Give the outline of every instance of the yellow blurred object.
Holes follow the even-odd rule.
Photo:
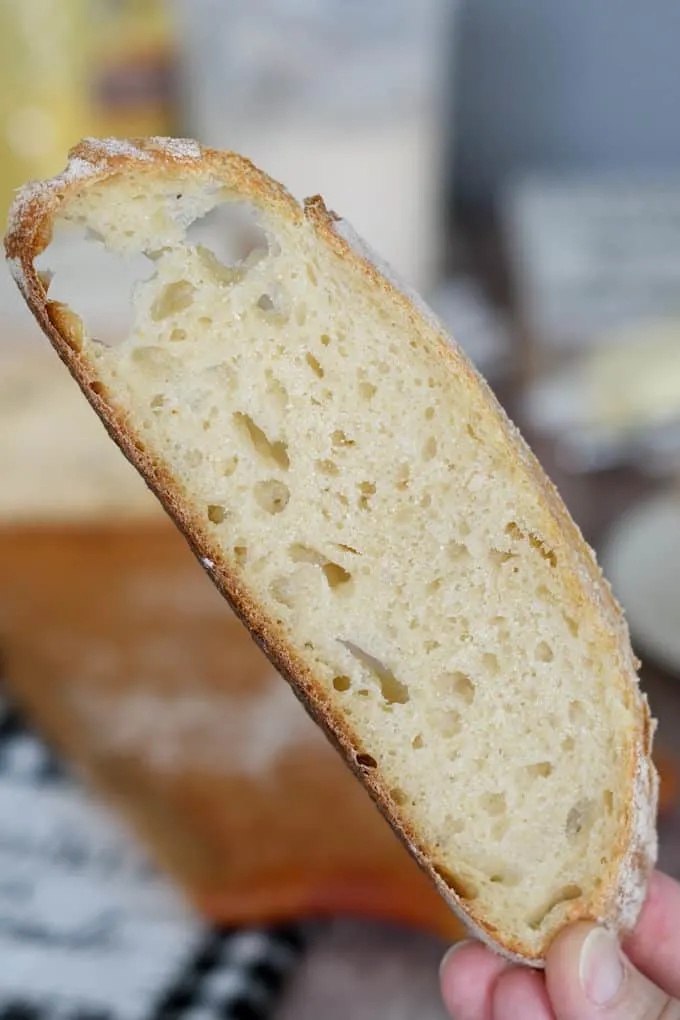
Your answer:
[[[89,0],[91,45],[89,74],[92,122],[89,133],[96,136],[140,136],[173,134],[175,126],[175,71],[176,53],[174,31],[166,0]]]
[[[589,352],[585,364],[585,370],[593,416],[598,422],[613,428],[638,428],[680,419],[680,318],[669,318],[652,321],[645,320],[608,336]]]
[[[173,25],[165,0],[4,0],[0,5],[0,209],[4,219],[14,190],[27,179],[50,177],[64,165],[66,152],[81,136],[171,134],[174,126],[174,81],[175,47]]]
[[[5,0],[0,6],[0,198],[5,215],[13,190],[26,179],[54,174],[63,164],[65,152],[87,119],[86,56],[83,44],[87,28],[85,0]]]

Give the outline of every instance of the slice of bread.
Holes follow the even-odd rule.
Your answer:
[[[539,965],[551,940],[566,922],[590,917],[623,932],[635,923],[655,857],[657,778],[650,757],[653,726],[638,684],[626,626],[593,557],[550,483],[488,389],[422,302],[400,286],[351,230],[315,197],[302,208],[285,190],[241,157],[173,139],[127,142],[85,141],[73,151],[67,171],[48,183],[30,185],[16,198],[5,243],[11,269],[36,318],[114,438],[181,528],[209,574],[317,720],[324,726],[450,905],[509,956]],[[151,277],[136,285],[132,330],[116,347],[98,342],[75,312],[48,297],[49,277],[35,268],[57,225],[86,227],[114,253],[147,253]],[[223,203],[249,203],[266,235],[265,245],[233,267],[185,237],[188,225]]]

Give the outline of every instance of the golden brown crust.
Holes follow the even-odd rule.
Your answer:
[[[390,798],[372,769],[361,764],[362,748],[307,666],[291,652],[283,636],[220,557],[198,516],[194,516],[169,472],[146,452],[142,440],[120,410],[108,403],[92,367],[80,352],[80,342],[64,309],[48,300],[46,288],[33,263],[49,242],[61,203],[82,189],[125,172],[221,180],[234,193],[297,223],[305,215],[325,242],[341,258],[353,263],[373,287],[387,292],[430,337],[433,351],[465,376],[480,408],[493,413],[506,456],[529,476],[542,501],[546,522],[546,536],[566,569],[565,580],[575,601],[590,605],[608,623],[619,658],[622,695],[635,708],[640,727],[627,767],[634,793],[621,828],[621,845],[612,849],[600,893],[589,902],[575,901],[565,920],[597,920],[623,931],[634,923],[644,896],[646,880],[655,860],[656,774],[650,759],[652,727],[646,703],[639,692],[625,621],[590,552],[553,486],[485,383],[459,351],[444,342],[444,332],[415,295],[407,293],[365,253],[343,236],[341,219],[327,211],[320,197],[307,201],[304,212],[287,191],[237,154],[200,148],[196,143],[149,139],[124,142],[83,141],[70,153],[70,169],[49,183],[30,186],[17,197],[4,244],[12,272],[39,324],[118,446],[144,477],[217,586],[268,657],[286,679],[311,716],[322,727],[374,799],[378,807],[449,904],[483,938],[512,958],[540,967],[554,931],[535,949],[519,944],[491,924],[454,891],[409,824],[390,806]]]

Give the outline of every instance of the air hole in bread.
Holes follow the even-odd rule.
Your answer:
[[[288,407],[289,401],[289,394],[287,389],[280,379],[275,376],[270,368],[265,369],[265,376],[267,380],[267,394],[271,401],[280,411],[284,411]]]
[[[321,344],[324,346],[329,346],[331,342],[331,337],[327,334],[321,334],[320,339]]]
[[[459,711],[451,709],[452,710],[443,710],[430,715],[429,720],[434,729],[446,739],[454,737],[460,734],[463,728],[463,723],[461,715]]]
[[[500,665],[498,657],[495,653],[487,652],[482,654],[482,668],[492,677],[497,676],[500,672]]]
[[[574,638],[578,637],[579,633],[579,625],[577,621],[572,617],[565,613],[563,613],[563,617],[570,633]]]
[[[293,544],[289,550],[290,558],[295,562],[305,562],[320,567],[330,588],[335,589],[350,582],[353,576],[341,565],[330,560],[317,550],[300,544]]]
[[[166,403],[166,397],[162,394],[156,394],[151,400],[149,405],[151,410],[157,413],[164,407]]]
[[[370,497],[375,494],[376,490],[375,483],[364,481],[359,484],[360,495],[358,503],[361,510],[370,510]]]
[[[536,930],[542,926],[549,914],[558,907],[577,899],[583,895],[583,891],[577,884],[569,884],[558,889],[555,893],[546,903],[543,907],[528,918],[527,923],[531,929]]]
[[[346,584],[351,581],[351,574],[340,565],[329,561],[323,565],[322,570],[330,588],[334,589]]]
[[[340,642],[358,662],[368,669],[378,683],[380,692],[384,702],[390,705],[395,704],[405,704],[409,702],[410,698],[408,686],[400,682],[393,673],[384,663],[355,644],[344,640]]]
[[[358,550],[351,546],[341,543],[335,543],[336,548],[342,551],[356,556],[360,556],[361,554]]]
[[[268,291],[261,294],[255,304],[256,308],[264,317],[267,321],[280,327],[287,322],[289,315],[289,311],[285,300],[280,292],[272,288]]]
[[[337,464],[334,461],[327,459],[316,461],[316,468],[321,473],[333,477],[339,475],[339,469]]]
[[[614,796],[612,790],[605,790],[603,796],[603,802],[606,813],[612,813],[614,806]]]
[[[331,436],[331,442],[334,448],[338,449],[356,446],[354,440],[348,437],[344,431],[340,430],[335,430]]]
[[[575,749],[575,741],[572,736],[568,735],[562,741],[561,746],[563,751],[568,754],[572,753]]]
[[[435,415],[435,408],[430,406],[425,411],[424,418],[429,421],[433,419]]]
[[[233,546],[233,552],[234,558],[239,565],[242,565],[246,563],[248,559],[248,547],[244,544],[243,544]]]
[[[532,548],[538,551],[542,558],[546,560],[552,568],[557,567],[557,557],[555,553],[539,535],[535,533],[526,534],[516,521],[509,521],[505,527],[505,534],[514,541],[526,540]]]
[[[311,263],[307,263],[307,276],[309,281],[313,286],[317,286],[318,280],[316,272]]]
[[[557,557],[554,551],[544,542],[542,538],[534,533],[532,533],[528,536],[530,545],[539,552],[539,553],[549,564],[551,568],[555,568],[557,565]]]
[[[308,311],[307,306],[304,302],[299,302],[295,308],[295,319],[298,326],[304,326],[307,320]]]
[[[227,514],[226,508],[220,504],[212,504],[208,505],[207,512],[208,518],[211,523],[218,525],[225,521]]]
[[[450,889],[460,898],[467,901],[475,900],[479,895],[479,886],[470,878],[459,874],[455,874],[449,869],[441,865],[435,865],[434,870],[449,889]]]
[[[426,745],[422,734],[416,734],[416,736],[412,739],[411,744],[412,748],[416,750],[422,749]]]
[[[258,482],[253,489],[255,499],[259,507],[269,514],[274,515],[278,514],[284,511],[289,503],[290,495],[290,491],[287,485],[277,479],[269,479],[269,480]]]
[[[147,377],[150,381],[171,383],[177,369],[177,360],[164,348],[157,345],[142,345],[132,349],[130,353],[130,359]]]
[[[551,763],[547,761],[542,761],[526,766],[526,772],[531,779],[546,778],[551,775],[553,771],[553,767]]]
[[[507,804],[505,795],[499,792],[483,794],[480,798],[480,805],[490,816],[500,816],[506,813],[507,809]]]
[[[312,370],[315,375],[319,378],[324,378],[325,372],[322,366],[316,357],[309,352],[306,352],[305,359],[308,365]]]
[[[234,455],[228,458],[223,462],[222,469],[222,475],[227,478],[232,477],[236,470],[239,462],[238,457]]]
[[[95,394],[99,396],[104,396],[106,391],[105,385],[97,381],[92,381],[89,385],[90,390]]]
[[[431,460],[437,455],[437,442],[434,436],[430,436],[426,441],[423,448],[423,457],[425,461]]]
[[[516,554],[509,551],[503,551],[495,548],[491,548],[489,554],[492,563],[501,566],[516,558]]]
[[[489,881],[493,884],[498,884],[511,888],[517,886],[523,880],[523,875],[520,869],[507,865],[505,861],[498,860],[487,862],[484,869],[489,875]]]
[[[249,415],[237,411],[234,415],[234,420],[241,431],[246,435],[256,452],[263,460],[272,462],[283,470],[287,470],[290,465],[286,442],[280,441],[270,441],[263,429],[261,429]]]
[[[191,307],[194,301],[196,289],[188,280],[178,280],[165,285],[158,296],[151,305],[150,314],[152,321],[157,322],[177,315]]]
[[[572,840],[583,834],[587,834],[594,824],[596,816],[596,809],[594,801],[589,798],[582,798],[571,808],[567,816],[565,826],[565,831],[568,839]]]
[[[453,541],[449,543],[447,550],[449,558],[455,563],[459,563],[469,558],[470,554],[468,547],[464,543]]]
[[[440,589],[442,585],[442,578],[436,578],[431,581],[427,583],[425,591],[428,596],[432,596],[436,594]]]
[[[300,596],[299,588],[294,577],[288,575],[275,578],[269,586],[270,593],[277,603],[291,610],[295,609],[298,604]]]
[[[245,268],[255,265],[264,258],[273,247],[259,220],[257,211],[249,202],[228,200],[216,205],[201,217],[188,224],[186,235],[187,243],[210,253],[219,265],[226,270],[241,266]],[[178,216],[181,208],[179,203]]]
[[[49,279],[50,300],[47,304],[48,316],[62,332],[68,344],[75,350],[80,351],[85,337],[93,339],[107,347],[115,347],[132,332],[134,313],[131,297],[137,284],[150,279],[155,273],[155,266],[142,252],[121,253],[107,250],[101,236],[94,231],[63,223],[56,220],[50,244],[35,260],[35,268],[43,280]],[[98,297],[106,293],[106,300],[103,304]]]
[[[332,683],[335,690],[343,693],[349,691],[351,687],[351,678],[346,675],[336,675],[333,679]]]
[[[85,334],[85,326],[82,318],[74,312],[67,304],[55,301],[49,301],[46,305],[46,311],[51,323],[61,332],[69,346],[74,350],[78,352],[82,350]]]
[[[172,342],[182,342],[186,340],[188,335],[186,330],[181,328],[173,328],[169,336],[169,340]]]
[[[377,768],[377,760],[369,754],[363,753],[356,756],[356,761],[359,766],[364,769],[373,769]]]
[[[586,712],[582,703],[577,700],[572,700],[569,704],[569,711],[568,709],[569,720],[573,725],[578,727],[583,724],[586,718]]]
[[[460,671],[453,671],[442,674],[435,682],[435,689],[442,694],[453,696],[465,706],[469,706],[473,703],[476,691],[474,682],[464,673]]]
[[[377,391],[377,387],[371,383],[367,382],[360,382],[358,387],[360,396],[367,401],[371,400]]]
[[[546,641],[540,641],[536,648],[535,656],[538,661],[546,663],[552,662],[554,659],[554,652],[551,646]]]
[[[398,806],[403,806],[407,803],[408,799],[407,795],[404,790],[398,787],[390,789],[390,796],[393,802]]]
[[[396,487],[398,491],[405,491],[408,489],[410,481],[410,468],[408,464],[405,463],[400,465],[397,471],[396,482]]]
[[[291,560],[296,563],[309,563],[317,566],[321,566],[327,562],[327,558],[318,551],[312,548],[299,543],[295,543],[289,547],[289,555]]]

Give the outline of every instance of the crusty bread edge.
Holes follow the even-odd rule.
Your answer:
[[[487,386],[419,297],[405,288],[346,224],[328,211],[319,197],[307,201],[304,211],[287,191],[237,154],[205,149],[194,142],[171,139],[134,139],[127,142],[84,140],[70,152],[68,168],[52,181],[29,184],[19,192],[11,210],[5,246],[9,267],[31,311],[114,441],[146,481],[183,534],[206,571],[273,664],[286,679],[310,715],[322,727],[446,901],[477,936],[510,959],[540,968],[555,930],[550,930],[537,950],[518,943],[476,913],[474,903],[462,900],[439,874],[436,864],[419,842],[418,835],[393,806],[379,780],[356,761],[362,749],[308,667],[291,652],[284,638],[221,559],[201,519],[192,513],[167,468],[153,460],[122,410],[109,404],[87,359],[83,357],[67,311],[51,300],[33,262],[49,243],[61,203],[82,189],[125,172],[214,177],[258,207],[299,223],[304,214],[329,247],[361,271],[369,286],[386,290],[431,337],[438,353],[468,379],[471,390],[495,416],[512,457],[531,475],[554,531],[549,537],[578,564],[579,581],[573,580],[577,599],[585,588],[588,601],[616,633],[626,696],[639,721],[637,742],[628,769],[632,795],[621,829],[621,844],[613,849],[598,895],[588,903],[575,902],[562,921],[596,920],[623,934],[633,927],[645,897],[647,879],[656,859],[656,807],[659,782],[650,756],[654,728],[645,699],[640,693],[625,620],[600,573],[592,553],[569,516],[557,492]]]

